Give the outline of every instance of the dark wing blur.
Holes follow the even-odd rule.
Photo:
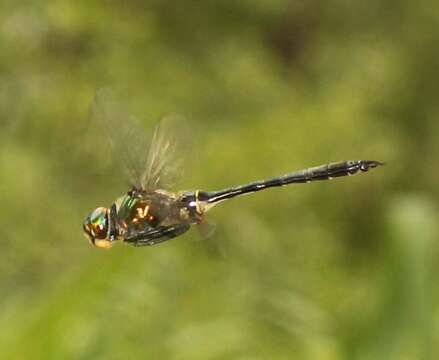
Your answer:
[[[152,137],[148,138],[140,121],[128,113],[120,104],[111,90],[101,88],[96,95],[92,107],[92,117],[106,133],[114,150],[117,159],[125,171],[131,185],[138,189],[151,190],[168,186],[177,168],[174,156],[176,152],[176,140],[171,135],[172,131],[171,121],[178,121],[178,118],[166,118],[160,121],[156,127]]]

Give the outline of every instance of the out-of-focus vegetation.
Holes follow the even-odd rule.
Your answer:
[[[15,1],[3,0],[0,5],[0,326],[0,358],[5,359],[324,359],[437,359],[439,355],[438,219],[439,149],[439,16],[435,0],[345,2],[267,0],[247,1]],[[119,245],[108,251],[93,249],[82,235],[81,223],[89,211],[100,205],[108,205],[127,189],[105,141],[88,131],[90,105],[97,89],[108,86],[119,92],[121,102],[141,118],[147,130],[165,113],[179,113],[190,119],[196,145],[192,151],[198,165],[186,170],[183,188],[216,189],[335,160],[363,158],[387,161],[387,166],[364,175],[326,182],[275,189],[226,203],[209,214],[218,225],[215,237],[200,242],[196,229],[182,237],[152,248],[135,248]]]

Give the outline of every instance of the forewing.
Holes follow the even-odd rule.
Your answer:
[[[182,135],[181,126],[182,119],[176,116],[168,116],[159,122],[155,129],[143,172],[141,178],[141,183],[144,189],[166,188],[176,181],[176,176],[181,168],[181,155],[179,143],[180,143],[179,137]]]
[[[142,167],[146,160],[148,149],[148,140],[145,134],[145,130],[139,121],[128,113],[120,104],[111,90],[106,89],[102,89],[97,92],[91,108],[92,118],[100,128],[106,134],[113,149],[116,159],[124,170],[131,186],[141,187],[141,180],[143,169]]]
[[[145,131],[140,121],[131,115],[122,107],[112,91],[107,89],[101,89],[96,95],[92,107],[92,117],[107,135],[114,150],[117,159],[125,171],[131,186],[144,190],[150,190],[169,187],[175,180],[179,165],[177,157],[177,147],[182,133],[181,128],[182,118],[175,116],[169,116],[159,121],[151,137],[146,136]]]

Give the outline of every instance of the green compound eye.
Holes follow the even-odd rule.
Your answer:
[[[85,220],[83,224],[83,228],[85,233],[88,237],[93,245],[95,245],[95,239],[106,239],[108,230],[108,209],[101,207],[99,207],[92,212]]]

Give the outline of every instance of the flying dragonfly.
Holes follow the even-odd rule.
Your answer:
[[[133,119],[129,119],[113,105],[108,107],[108,94],[97,94],[93,111],[101,124],[106,128],[114,146],[116,152],[124,164],[132,183],[131,188],[108,207],[98,207],[87,216],[83,224],[83,229],[91,244],[100,248],[110,248],[118,241],[136,246],[146,246],[158,244],[181,235],[188,231],[192,225],[202,224],[206,213],[216,205],[224,201],[243,195],[276,187],[329,179],[352,175],[383,165],[381,161],[369,160],[351,160],[336,162],[293,172],[281,176],[215,191],[198,190],[174,192],[168,190],[166,181],[170,174],[175,173],[174,161],[176,153],[175,143],[173,137],[169,137],[162,121],[157,125],[148,150],[146,142],[140,126]]]

